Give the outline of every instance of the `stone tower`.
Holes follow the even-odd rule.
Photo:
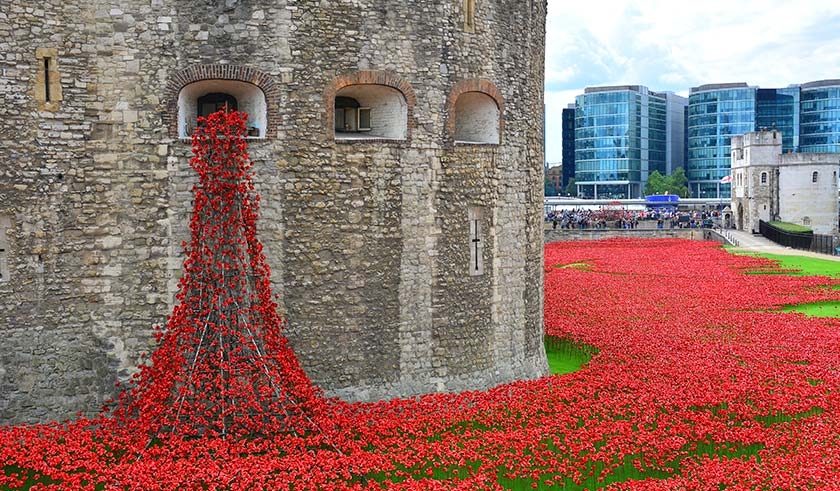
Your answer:
[[[545,0],[435,0],[421,3],[398,0],[45,0],[36,6],[25,0],[7,0],[0,12],[0,162],[0,331],[0,423],[62,419],[80,411],[90,414],[115,393],[114,381],[126,378],[153,344],[151,328],[164,321],[176,290],[191,203],[190,134],[197,116],[226,106],[249,112],[249,147],[262,200],[259,227],[289,338],[309,376],[330,395],[362,400],[482,388],[548,372],[542,342],[542,136]]]
[[[838,230],[838,180],[837,176],[839,155],[835,153],[782,153],[782,133],[775,129],[763,129],[731,138],[732,204],[736,229],[755,232],[759,232],[759,222],[778,220],[810,227],[817,234],[837,236]]]

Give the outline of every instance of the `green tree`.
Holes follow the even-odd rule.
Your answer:
[[[645,195],[651,195],[664,194],[668,189],[668,179],[657,171],[656,170],[649,175],[644,191]]]
[[[677,168],[670,176],[664,176],[657,171],[650,174],[644,189],[645,195],[651,195],[674,194],[684,198],[688,196],[687,178],[682,168]]]
[[[687,184],[688,180],[682,167],[677,167],[672,173],[670,177],[671,185],[670,194],[676,194],[681,197],[686,198],[688,197],[689,191]]]

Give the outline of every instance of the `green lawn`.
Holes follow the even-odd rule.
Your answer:
[[[783,270],[782,274],[786,274],[802,276],[813,276],[817,275],[840,278],[840,261],[803,256],[772,254],[760,254],[731,250],[733,253],[765,258],[777,262]],[[840,301],[816,302],[815,303],[790,305],[784,308],[784,312],[799,312],[811,317],[831,317],[840,318]],[[760,275],[766,272],[755,272]]]
[[[831,317],[836,318],[840,318],[840,301],[828,301],[826,302],[821,302],[806,304],[791,305],[784,308],[784,312],[797,312],[802,313],[809,317],[818,317],[827,318]]]
[[[593,355],[597,353],[596,349],[590,346],[567,339],[560,339],[547,336],[545,342],[546,352],[551,375],[560,375],[573,372],[581,369],[583,365],[589,361]]]
[[[804,276],[817,275],[840,278],[840,261],[804,256],[773,254],[747,252],[730,249],[733,253],[765,258],[777,262],[782,269],[789,270],[795,270],[797,272],[785,273]]]
[[[772,221],[768,223],[770,226],[782,231],[792,233],[807,233],[812,232],[812,228],[792,223],[777,221]]]

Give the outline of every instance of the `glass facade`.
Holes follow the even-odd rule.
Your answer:
[[[573,104],[570,107],[562,109],[562,186],[558,191],[562,194],[564,194],[570,179],[575,177],[575,108]]]
[[[799,143],[799,123],[800,113],[799,109],[800,97],[800,90],[798,86],[778,89],[758,89],[756,95],[756,122],[754,130],[765,128],[770,129],[774,127],[782,132],[782,149],[784,153],[798,151]]]
[[[642,197],[644,184],[650,172],[657,170],[666,173],[667,107],[665,95],[651,92],[644,86],[588,87],[584,94],[577,97],[575,107],[575,178],[579,195],[588,198],[612,198],[619,199]]]
[[[754,131],[756,123],[756,88],[741,84],[722,84],[691,89],[688,105],[687,144],[687,167],[686,172],[692,197],[707,198],[721,197],[726,198],[730,197],[730,184],[723,184],[719,181],[730,173],[730,149],[731,137]]]
[[[801,98],[799,142],[799,152],[840,152],[840,80],[807,83],[801,86]]]

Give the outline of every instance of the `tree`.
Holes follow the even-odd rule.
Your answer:
[[[657,171],[655,169],[649,176],[646,184],[644,190],[645,195],[653,195],[664,194],[668,189],[668,183],[666,177],[662,175]]]
[[[689,194],[689,190],[687,184],[688,181],[683,168],[679,167],[674,170],[670,177],[672,188],[671,194],[676,194],[682,197],[687,198]]]
[[[682,168],[678,168],[669,176],[663,176],[657,170],[651,173],[645,186],[644,191],[646,195],[654,195],[671,194],[686,198],[688,195],[687,178]]]

